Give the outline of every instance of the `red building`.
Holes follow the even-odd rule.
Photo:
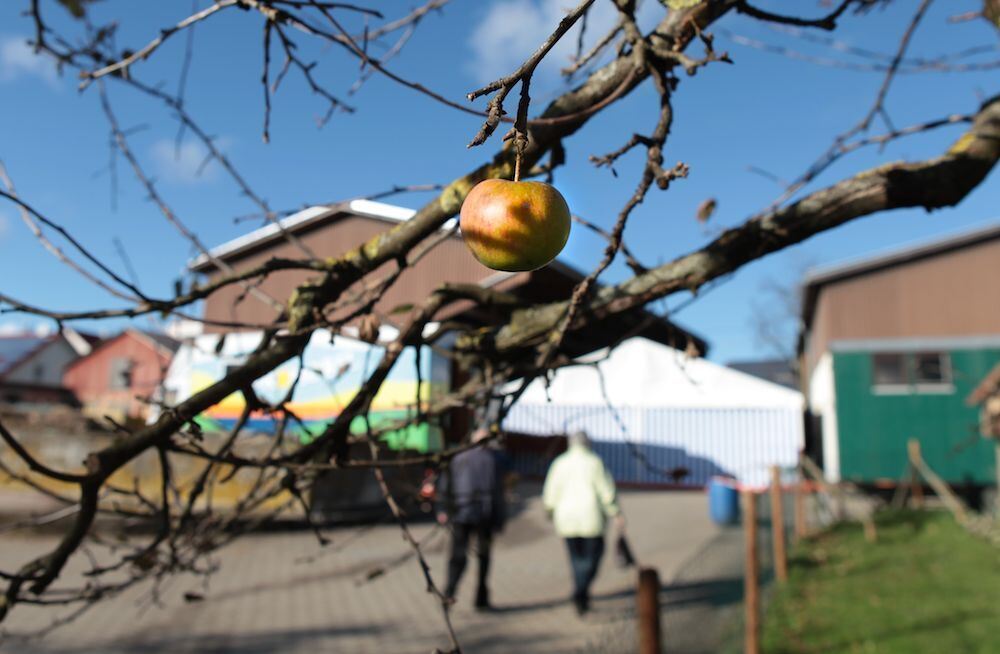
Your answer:
[[[132,420],[145,420],[149,407],[147,399],[155,394],[179,344],[165,335],[129,329],[116,336],[105,340],[90,353],[67,366],[63,378],[63,385],[72,391],[83,406],[84,413],[95,418],[109,416],[121,422]]]

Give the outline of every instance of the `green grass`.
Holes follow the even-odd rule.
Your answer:
[[[859,525],[841,525],[795,551],[788,584],[776,591],[763,621],[762,648],[766,654],[843,653],[964,654],[1000,652],[1000,550],[967,534],[948,514],[933,512],[886,513],[878,518],[878,542],[868,544]]]

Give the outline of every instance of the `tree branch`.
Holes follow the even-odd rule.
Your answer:
[[[891,163],[865,171],[832,186],[809,195],[793,204],[755,216],[739,227],[728,230],[704,248],[653,269],[616,286],[602,289],[580,310],[580,318],[569,328],[576,331],[588,322],[624,312],[682,290],[696,291],[708,281],[732,272],[750,262],[860,217],[897,208],[924,207],[927,211],[957,204],[982,182],[1000,157],[1000,100],[1000,95],[986,102],[980,109],[970,129],[942,156],[918,163]],[[514,312],[510,322],[490,334],[463,337],[459,342],[459,349],[488,350],[501,355],[539,346],[558,325],[569,304],[565,301]]]

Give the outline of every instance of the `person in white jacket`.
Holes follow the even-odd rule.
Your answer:
[[[590,596],[589,589],[596,575],[604,550],[604,533],[608,518],[615,518],[620,530],[624,528],[624,518],[617,501],[615,484],[600,458],[592,451],[586,433],[580,431],[569,434],[567,451],[556,458],[550,466],[543,489],[543,503],[553,521],[557,533],[566,540],[574,585],[573,601],[579,615],[589,610]]]

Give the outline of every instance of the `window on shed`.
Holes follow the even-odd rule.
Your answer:
[[[112,359],[110,363],[110,370],[109,389],[116,390],[127,389],[131,387],[132,383],[132,374],[134,366],[134,362],[126,357]]]
[[[879,353],[873,355],[872,359],[873,381],[873,386],[890,386],[907,385],[907,380],[905,358],[903,354],[899,353]]]
[[[913,354],[913,383],[918,384],[945,384],[951,382],[950,359],[946,353],[934,352],[922,352]]]
[[[892,393],[932,392],[934,393],[947,392],[951,389],[952,375],[949,353],[924,351],[907,353],[876,353],[872,355],[872,386],[877,391]]]

